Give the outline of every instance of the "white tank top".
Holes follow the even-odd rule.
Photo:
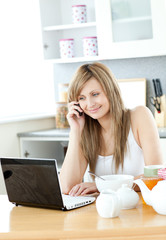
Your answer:
[[[135,139],[131,127],[128,136],[128,144],[127,151],[124,158],[124,164],[123,171],[121,167],[119,167],[117,174],[127,174],[135,176],[142,174],[143,174],[144,170],[144,161],[143,152],[142,150],[137,143]],[[98,175],[104,175],[115,174],[115,165],[113,159],[113,155],[107,156],[103,156],[99,155],[97,160],[95,172]]]

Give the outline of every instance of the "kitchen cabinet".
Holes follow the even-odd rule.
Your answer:
[[[20,156],[23,158],[38,158],[53,159],[57,159],[58,170],[59,172],[63,163],[68,144],[69,138],[69,129],[50,129],[50,130],[31,132],[22,133],[18,133],[18,135],[20,142]],[[86,171],[84,175],[84,181],[88,181],[89,179],[89,175],[87,171]]]
[[[89,1],[87,0],[67,0],[69,1],[63,0],[40,0],[40,5],[41,19],[43,39],[44,56],[46,60],[51,60],[55,63],[77,62],[81,61],[94,60],[100,59],[98,56],[88,57],[88,58],[83,56],[83,37],[96,36],[96,23],[95,4],[94,0]],[[87,7],[87,23],[73,24],[72,21],[72,5],[76,4],[85,4]],[[74,39],[74,58],[61,59],[60,57],[59,40],[62,39]]]
[[[64,159],[66,148],[68,144],[69,136],[69,129],[60,129],[62,130],[56,129],[52,129],[50,130],[40,131],[24,133],[18,133],[18,135],[20,143],[20,156],[23,158],[37,158],[56,159],[57,161],[58,169],[60,169]]]
[[[123,58],[141,57],[166,55],[166,5],[166,1],[162,0],[158,1],[154,0],[104,0],[105,1],[97,0],[67,0],[39,0],[40,4],[41,22],[42,28],[43,42],[44,58],[55,63],[64,63],[88,61]],[[83,56],[83,37],[87,36],[97,36],[98,42],[98,56],[86,57]],[[65,38],[74,38],[75,52],[75,57],[64,59],[60,58],[59,40]],[[87,5],[87,23],[73,24],[72,21],[72,4],[83,4]]]
[[[158,1],[154,0],[106,0],[104,1],[96,0],[96,18],[97,24],[98,44],[103,46],[100,50],[99,55],[109,59],[118,58],[123,58],[142,57],[153,56],[166,55],[166,27],[166,1],[162,0]],[[100,36],[102,33],[102,37]]]

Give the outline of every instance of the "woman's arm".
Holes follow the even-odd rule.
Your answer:
[[[65,158],[60,172],[60,180],[63,194],[69,194],[70,190],[77,184],[80,184],[82,181],[85,171],[87,167],[87,163],[84,157],[80,148],[80,137],[78,132],[71,131],[70,134],[69,143]]]
[[[83,155],[80,145],[81,138],[81,134],[84,126],[85,119],[84,115],[80,116],[77,110],[82,111],[79,106],[74,105],[78,103],[74,102],[71,102],[70,104],[69,102],[69,112],[67,116],[68,121],[70,126],[70,132],[69,143],[65,158],[60,172],[60,179],[62,190],[63,193],[68,194],[73,187],[74,186],[81,183],[86,169],[87,167],[87,162]]]
[[[156,124],[153,116],[151,112],[147,107],[140,106],[135,108],[135,109],[131,111],[131,123],[134,135],[135,138],[139,146],[142,148],[144,157],[145,165],[163,164],[159,136]]]

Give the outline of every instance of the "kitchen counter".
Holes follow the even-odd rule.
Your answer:
[[[48,138],[52,137],[54,138],[55,137],[69,137],[69,133],[70,129],[49,129],[51,130],[40,131],[28,132],[22,133],[18,133],[18,137],[50,137]],[[166,138],[166,128],[158,128],[158,130],[160,138]]]
[[[69,138],[69,134],[70,130],[69,128],[67,129],[50,129],[46,130],[29,132],[19,133],[17,134],[19,138],[20,142],[20,155],[21,157],[44,158],[54,158],[58,160],[59,167],[60,166],[61,166],[64,159],[64,147],[67,147]],[[166,128],[158,128],[160,139],[161,148],[163,156],[164,162],[166,161],[166,147],[165,149],[166,141]]]
[[[125,210],[121,210],[119,217],[106,219],[99,216],[97,212],[95,203],[90,205],[73,210],[67,211],[37,208],[19,206],[17,207],[8,201],[7,196],[0,195],[0,239],[18,239],[25,240],[36,239],[40,240],[45,239],[60,240],[71,239],[83,239],[81,240],[90,239],[94,240],[98,239],[102,240],[106,239],[119,240],[128,240],[126,239],[135,240],[154,240],[159,239],[166,240],[166,216],[160,215],[155,212],[152,207],[142,204],[141,194],[139,192],[140,198],[139,203],[135,209]]]
[[[42,131],[26,132],[22,133],[18,133],[18,137],[69,137],[69,133],[70,129],[69,128],[67,129],[51,129]]]
[[[158,128],[158,130],[160,138],[166,138],[166,128]]]

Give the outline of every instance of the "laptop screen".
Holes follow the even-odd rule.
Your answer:
[[[18,204],[55,208],[62,208],[63,204],[61,192],[58,177],[57,175],[56,160],[33,159],[1,158],[1,164],[5,182],[7,192],[10,203],[11,202]]]

